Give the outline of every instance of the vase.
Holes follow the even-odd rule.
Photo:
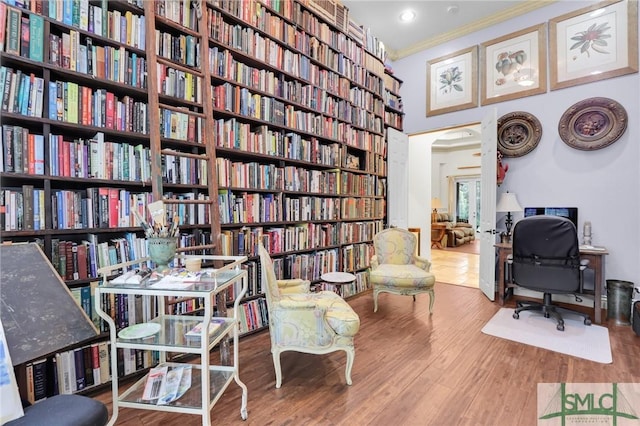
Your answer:
[[[161,271],[169,269],[168,263],[173,260],[175,256],[177,247],[177,238],[148,238],[148,251],[150,259],[156,264],[156,270]]]

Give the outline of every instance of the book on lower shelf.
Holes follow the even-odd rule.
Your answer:
[[[186,339],[191,339],[200,340],[202,333],[203,322],[200,322],[185,334]],[[211,337],[219,328],[225,324],[225,319],[221,318],[211,318],[209,325],[209,337]]]

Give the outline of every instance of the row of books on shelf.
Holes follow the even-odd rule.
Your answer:
[[[296,251],[310,250],[314,248],[348,244],[364,241],[372,241],[375,234],[383,229],[383,223],[380,219],[376,221],[332,223],[300,223],[288,226],[274,227],[244,227],[240,229],[232,229],[222,230],[220,237],[220,245],[223,255],[235,255],[258,256],[257,245],[262,243],[270,253],[275,254]]]
[[[341,203],[340,211],[342,219],[381,218],[385,216],[386,210],[386,203],[385,199],[359,198],[349,197],[340,199]]]
[[[48,118],[52,120],[98,127],[120,131],[133,132],[148,135],[149,127],[148,104],[127,95],[119,97],[114,93],[105,89],[96,89],[86,86],[82,86],[74,82],[60,81],[50,81],[48,85]]]
[[[134,211],[138,212],[141,218],[145,216],[144,209],[152,200],[152,194],[148,192],[134,192],[124,189],[100,186],[88,188],[84,190],[51,190],[51,199],[52,229],[81,229],[126,227],[139,226],[139,221],[135,216]]]
[[[45,171],[44,144],[44,135],[31,133],[27,128],[7,124],[3,124],[0,136],[0,147],[2,150],[2,155],[0,159],[0,172],[5,172],[26,173],[34,175],[44,175]]]
[[[150,182],[151,170],[151,157],[149,148],[141,144],[134,144],[106,141],[103,132],[98,132],[93,138],[77,138],[67,141],[63,135],[49,134],[48,155],[49,175],[54,176],[86,178],[140,182]]]
[[[337,198],[302,195],[298,196],[268,193],[251,193],[220,189],[218,189],[218,199],[220,219],[221,224],[242,223],[261,223],[283,221],[333,221],[346,219],[382,218],[385,213],[385,200],[368,198],[352,197]]]
[[[384,121],[385,125],[391,126],[400,129],[402,128],[403,119],[403,115],[402,114],[390,111],[386,111],[384,115]]]
[[[226,49],[212,47],[209,51],[210,68],[213,74],[224,79],[233,81],[298,105],[302,105],[319,113],[348,121],[352,121],[357,110],[369,111],[379,116],[384,114],[384,104],[382,100],[374,97],[371,93],[358,87],[352,88],[346,78],[340,79],[341,83],[337,89],[340,94],[334,94],[335,88],[330,92],[326,89],[296,80],[285,78],[283,74],[276,75],[273,71],[255,68],[234,59],[233,53]]]
[[[214,122],[214,134],[217,147],[238,149],[243,151],[305,161],[329,166],[338,167],[342,164],[341,159],[347,154],[341,154],[340,143],[321,143],[317,138],[283,130],[274,130],[265,125],[254,127],[248,123],[244,123],[235,118],[229,119],[219,119]],[[367,151],[386,155],[386,142],[383,136],[354,128],[350,128],[345,137],[334,137],[346,145]]]
[[[150,149],[140,144],[135,145],[105,141],[103,132],[99,132],[92,138],[78,138],[66,141],[63,135],[49,134],[48,151],[46,161],[45,156],[44,135],[31,133],[29,129],[17,125],[3,124],[0,136],[0,145],[3,153],[0,159],[0,172],[25,173],[35,175],[45,175],[45,161],[48,165],[48,175],[55,176],[145,182],[150,182]]]
[[[166,138],[181,141],[201,144],[204,140],[204,121],[202,115],[196,115],[167,108],[160,107],[160,136]]]
[[[62,240],[58,238],[51,238],[51,250],[48,254],[52,264],[61,277],[66,280],[81,280],[95,278],[101,278],[98,274],[98,269],[138,259],[148,257],[148,241],[135,233],[127,232],[122,237],[112,238],[106,241],[99,241],[97,234],[88,234],[86,239],[78,241]],[[195,247],[211,244],[211,233],[207,231],[202,231],[192,234],[182,233],[177,238],[179,247],[188,254],[198,254],[202,255],[211,254],[209,249],[199,249],[189,250],[189,247]],[[138,267],[151,268],[155,265],[150,261],[146,261],[142,265],[128,267],[132,269]],[[114,269],[113,273],[119,272]]]
[[[152,193],[133,193],[124,189],[102,187],[98,188],[94,187],[76,191],[62,190],[52,190],[50,194],[51,210],[46,210],[46,189],[36,188],[30,184],[25,184],[20,187],[14,188],[8,187],[0,191],[0,229],[6,231],[39,230],[47,229],[50,214],[52,229],[81,229],[127,227],[138,226],[138,221],[133,212],[134,208],[142,217],[147,204],[151,202]]]
[[[261,29],[267,33],[278,38],[283,34],[294,32],[302,28],[310,35],[327,44],[360,64],[364,64],[365,55],[364,50],[368,50],[365,42],[366,32],[364,28],[348,18],[348,10],[339,4],[330,3],[330,7],[314,0],[304,0],[299,2],[276,1],[268,4],[268,9],[259,2],[251,1],[241,3],[216,1],[212,4],[228,13],[253,26]],[[284,29],[282,25],[282,17],[286,18]],[[376,67],[371,70],[379,73],[380,69]],[[286,21],[298,23],[295,27]],[[335,31],[335,27],[342,28],[342,31]],[[326,24],[325,20],[335,25],[331,26]],[[322,16],[323,20],[319,19],[317,15]],[[276,11],[277,15],[271,12],[270,10]],[[311,9],[313,13],[306,9]],[[350,37],[345,37],[346,33]]]
[[[298,278],[311,281],[317,281],[323,273],[340,270],[340,252],[338,248],[321,250],[311,253],[305,253],[285,256],[273,259],[274,269],[276,276],[280,279]]]
[[[286,221],[324,221],[339,220],[341,217],[341,208],[342,200],[339,198],[331,198],[316,196],[301,196],[297,197],[289,196],[282,196],[282,219]]]
[[[242,303],[239,307],[240,310],[239,315],[239,333],[242,334],[268,326],[268,312],[265,298],[258,298]]]
[[[112,375],[110,359],[110,345],[106,340],[73,349],[57,353],[49,357],[35,360],[24,365],[24,369],[18,369],[18,385],[24,389],[21,396],[33,404],[59,394],[70,394],[110,382]],[[124,376],[157,364],[159,356],[156,352],[138,350],[125,348],[117,350],[117,356],[118,376]]]
[[[43,78],[37,76],[33,73],[28,74],[20,70],[14,71],[10,68],[3,66],[0,69],[0,85],[3,89],[2,102],[2,111],[5,112],[21,114],[25,116],[41,118],[43,114],[44,89],[45,83]]]
[[[185,0],[178,2],[171,0],[160,0],[155,2],[154,6],[154,10],[156,14],[179,24],[192,30],[197,31],[197,25],[199,18],[197,12],[195,0]]]
[[[43,62],[44,24],[44,20],[42,16],[37,15],[23,14],[20,9],[8,6],[6,3],[0,3],[0,19],[2,23],[0,26],[0,44],[4,51],[11,54],[25,57],[35,61]]]
[[[365,159],[366,163],[365,170],[378,174],[378,175],[387,176],[387,164],[386,157],[380,154],[369,152],[365,152]]]
[[[398,86],[393,89],[389,90],[385,90],[384,99],[385,105],[397,111],[402,111],[403,107],[402,98],[398,95],[400,87],[398,82],[394,78],[393,80],[395,84],[393,86]],[[386,79],[385,84],[386,86]]]
[[[0,190],[0,229],[7,231],[12,231],[25,230],[29,231],[46,229],[47,213],[45,206],[45,190],[36,188],[32,185],[26,184],[19,188]]]
[[[127,233],[122,237],[112,239],[108,241],[98,242],[96,234],[89,234],[88,239],[79,242],[63,240],[52,238],[50,258],[52,264],[62,278],[66,280],[82,280],[92,278],[100,278],[96,270],[104,267],[146,257],[148,250],[147,241],[133,233]]]
[[[249,89],[228,83],[217,85],[212,85],[213,101],[213,106],[216,110],[229,112],[249,118],[262,120],[278,126],[282,126],[299,131],[346,142],[345,134],[352,131],[352,126],[359,126],[361,131],[374,132],[381,135],[383,131],[382,119],[366,112],[358,112],[355,108],[350,116],[339,119],[331,116],[320,116],[315,112],[308,112],[290,104],[286,104],[278,99],[256,93],[252,93]]]
[[[65,69],[89,75],[93,77],[126,84],[130,86],[143,89],[147,88],[147,60],[137,52],[130,52],[123,46],[117,47],[94,44],[94,40],[90,37],[83,37],[83,33],[73,30],[57,34],[53,33],[49,34],[49,63]]]
[[[191,102],[202,103],[202,78],[191,73],[176,69],[164,64],[158,63],[157,67],[158,89],[161,94],[186,100]]]
[[[191,67],[200,68],[200,57],[199,53],[201,48],[199,38],[189,34],[173,34],[156,29],[156,54],[160,57]]]
[[[16,10],[21,13],[29,11],[87,32],[99,36],[143,50],[145,49],[145,18],[142,9],[143,5],[142,0],[126,0],[127,3],[140,9],[139,15],[129,10],[123,12],[117,9],[109,10],[108,0],[101,0],[97,2],[91,2],[87,0],[3,0],[8,5],[7,10]],[[30,14],[31,19],[38,15]],[[9,25],[6,32],[9,33]]]
[[[309,77],[310,69],[319,66],[311,62],[312,58],[326,68],[339,75],[344,76],[381,96],[383,87],[383,80],[378,75],[384,75],[384,66],[379,67],[377,75],[372,74],[366,56],[364,64],[359,64],[340,52],[334,51],[324,44],[317,43],[317,40],[305,32],[297,29],[295,39],[300,41],[295,45],[296,51],[292,50],[271,42],[270,38],[264,37],[262,33],[252,28],[235,25],[234,21],[227,22],[223,14],[213,10],[208,19],[210,36],[218,42],[256,57],[256,58],[299,78],[309,81],[314,81]],[[280,34],[288,34],[284,26],[292,26],[288,22],[280,20],[279,24],[283,26]],[[314,49],[309,48],[314,45]]]
[[[265,125],[255,126],[248,123],[243,123],[232,117],[232,119],[219,119],[214,122],[214,138],[217,147],[238,150],[294,160],[298,160],[325,166],[336,167],[340,166],[340,143],[324,143],[313,137],[307,137],[298,133],[288,132],[272,129]]]
[[[173,184],[198,185],[207,185],[208,179],[208,159],[200,158],[195,158],[178,155],[167,154],[163,154],[161,161],[163,182]]]
[[[184,200],[185,204],[181,202],[169,204],[165,207],[167,212],[168,217],[179,216],[179,225],[206,225],[210,223],[211,209],[208,204],[201,202],[196,204],[192,202],[188,204],[189,200],[207,201],[209,198],[208,194],[191,192],[187,193],[175,193],[168,191],[164,193],[164,200]]]
[[[218,203],[219,207],[220,223],[224,224],[237,223],[252,223],[278,221],[282,220],[281,198],[281,194],[236,193],[227,189],[218,189]]]

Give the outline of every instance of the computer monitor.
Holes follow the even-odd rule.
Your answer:
[[[524,212],[524,216],[527,217],[538,215],[544,215],[559,216],[564,217],[570,219],[576,228],[578,228],[578,209],[575,207],[525,207]]]

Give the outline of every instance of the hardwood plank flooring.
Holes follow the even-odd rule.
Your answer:
[[[435,275],[438,282],[460,285],[477,288],[479,287],[479,262],[480,256],[477,254],[466,253],[444,249],[445,250],[431,249],[431,261],[432,263],[431,270]],[[474,244],[479,244],[479,240],[475,240]]]
[[[370,292],[348,300],[361,319],[361,328],[356,338],[356,356],[352,374],[353,386],[346,386],[344,376],[345,354],[341,352],[325,355],[314,355],[286,352],[282,355],[283,382],[281,389],[276,389],[268,331],[240,339],[240,377],[248,387],[248,420],[243,422],[240,416],[241,390],[233,382],[212,410],[212,424],[219,425],[529,425],[536,425],[537,382],[640,382],[640,340],[628,326],[609,326],[614,363],[604,365],[485,335],[480,330],[499,308],[475,288],[437,283],[433,316],[428,314],[428,295],[419,295],[414,303],[411,297],[381,294],[378,313],[373,313],[373,300]],[[189,426],[202,424],[199,416],[128,409],[121,409],[117,424],[129,426],[150,425]],[[95,397],[110,405],[111,392],[104,391]],[[211,359],[215,363],[219,354],[212,352]]]

